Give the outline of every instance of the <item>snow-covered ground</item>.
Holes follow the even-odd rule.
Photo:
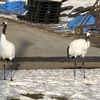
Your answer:
[[[63,14],[68,14],[69,13],[76,8],[80,7],[84,7],[85,8],[91,6],[93,6],[96,1],[97,0],[68,0],[65,2],[63,2],[61,7],[72,6],[74,7],[70,10],[65,10],[62,12],[60,13]],[[73,18],[68,18],[66,15],[65,17],[61,17],[61,21],[69,21]]]
[[[12,98],[16,98],[17,100],[21,99],[19,100],[100,100],[100,83],[99,85],[100,79],[100,69],[86,69],[86,79],[83,78],[83,70],[81,69],[77,69],[76,72],[76,78],[73,77],[73,69],[51,69],[45,70],[47,69],[41,69],[37,70],[17,70],[13,71],[13,81],[10,81],[10,71],[6,71],[6,74],[7,80],[2,80],[3,76],[3,72],[1,69],[0,74],[0,100],[7,100],[7,98],[10,98],[12,100]],[[39,94],[42,94],[42,97],[39,99],[34,99],[37,97],[33,96],[33,98],[31,98],[23,95],[28,94],[32,95],[32,94],[36,95],[37,93],[38,97],[36,98],[39,98]]]

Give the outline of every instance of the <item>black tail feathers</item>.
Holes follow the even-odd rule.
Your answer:
[[[69,59],[69,45],[67,48],[67,56]]]

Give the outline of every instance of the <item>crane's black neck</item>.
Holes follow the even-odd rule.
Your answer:
[[[89,37],[86,37],[86,41],[89,41]]]
[[[3,28],[2,33],[5,35],[6,30],[7,26],[8,25],[4,25]]]

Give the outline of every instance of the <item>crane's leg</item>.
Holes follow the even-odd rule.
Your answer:
[[[10,65],[11,71],[11,81],[13,81],[12,76],[12,61],[10,61]]]
[[[74,59],[74,78],[76,75],[76,56]]]
[[[2,80],[6,80],[5,73],[5,60],[3,58],[3,62],[4,72],[4,79]]]
[[[83,67],[84,78],[87,78],[85,77],[85,73],[84,62],[84,57],[82,57],[83,59],[82,63]]]

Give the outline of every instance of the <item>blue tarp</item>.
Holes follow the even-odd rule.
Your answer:
[[[72,30],[76,30],[74,29],[78,26],[80,26],[80,25],[86,16],[87,15],[81,15],[79,16],[78,16],[71,20],[67,25],[68,28]],[[88,16],[82,25],[95,24],[97,23],[97,21],[95,17],[91,15],[88,15]],[[91,28],[83,28],[83,30],[88,31],[86,30],[91,30]]]
[[[9,13],[21,14],[24,13],[27,9],[23,7],[26,5],[26,2],[22,1],[14,1],[10,2],[6,1],[5,4],[0,5],[0,12]]]

